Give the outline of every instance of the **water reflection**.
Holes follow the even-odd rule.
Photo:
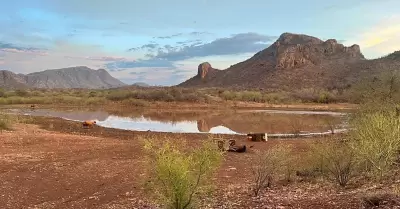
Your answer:
[[[117,111],[109,112],[102,110],[93,111],[87,110],[49,110],[39,109],[37,110],[17,110],[24,114],[29,114],[39,116],[47,116],[58,117],[70,120],[80,121],[87,120],[96,120],[98,125],[106,127],[130,130],[169,132],[186,133],[198,133],[202,132],[209,133],[234,134],[245,134],[251,132],[262,132],[271,134],[278,133],[324,132],[329,131],[332,124],[337,128],[341,128],[340,126],[343,121],[343,113],[331,112],[291,111],[273,110],[251,111],[247,110],[237,111],[162,111],[156,110]]]

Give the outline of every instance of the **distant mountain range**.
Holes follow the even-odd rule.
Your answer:
[[[137,82],[131,85],[134,86],[145,87],[149,87],[152,86],[148,84],[143,82]]]
[[[20,88],[47,88],[51,89],[58,88],[75,88],[98,89],[102,89],[122,87],[128,85],[113,77],[104,69],[94,70],[87,67],[81,66],[76,67],[72,67],[59,69],[54,69],[31,73],[26,75],[22,74],[16,74],[10,71],[4,70],[0,71],[0,87],[5,88],[9,88],[13,89]]]
[[[400,70],[400,52],[398,51],[382,58],[370,60],[366,59],[360,50],[359,46],[355,44],[351,46],[347,47],[339,43],[334,39],[323,41],[315,37],[302,34],[283,33],[274,43],[267,48],[257,53],[249,59],[231,66],[225,70],[221,70],[213,68],[210,63],[206,62],[199,65],[197,75],[176,86],[185,87],[234,87],[248,89],[262,89],[292,91],[308,88],[337,89],[343,89],[348,88],[363,78],[370,78],[382,72],[394,70]]]

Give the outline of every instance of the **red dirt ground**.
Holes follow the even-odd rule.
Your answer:
[[[79,123],[58,119],[40,118],[34,121],[38,125],[18,124],[15,131],[0,133],[0,177],[2,181],[0,185],[0,208],[155,208],[147,198],[143,184],[147,179],[142,147],[139,137],[180,137],[196,142],[206,136],[202,134],[181,134],[125,131],[98,127],[88,130],[81,129]],[[253,197],[249,191],[251,177],[249,164],[254,156],[254,150],[250,149],[247,153],[226,153],[223,163],[214,181],[217,188],[213,197],[206,197],[201,200],[201,208],[361,208],[359,195],[367,191],[374,191],[387,190],[388,186],[374,187],[363,186],[346,189],[337,189],[333,184],[324,182],[318,183],[296,181],[287,185],[280,183],[262,192],[261,197]],[[258,142],[247,142],[240,136],[220,135],[226,138],[235,138],[240,143],[253,144],[255,149],[266,149],[278,141],[273,139],[265,143]],[[306,140],[287,140],[287,143],[293,144],[299,153],[306,148]],[[396,208],[393,204],[388,208]]]

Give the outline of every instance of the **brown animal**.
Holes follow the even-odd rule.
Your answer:
[[[241,153],[246,152],[246,145],[241,145],[243,146],[230,146],[228,150],[228,151],[232,152],[236,152]]]
[[[29,107],[31,107],[31,109],[37,108],[35,107],[37,106],[33,104]]]
[[[96,121],[84,121],[82,124],[83,127],[92,128],[96,123]]]
[[[268,140],[267,135],[268,134],[262,133],[251,133],[247,134],[247,140],[252,141],[260,141],[264,142]]]

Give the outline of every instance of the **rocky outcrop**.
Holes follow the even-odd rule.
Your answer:
[[[298,34],[284,33],[280,37],[270,48],[270,50],[274,50],[273,56],[275,57],[275,68],[280,69],[290,69],[304,66],[309,65],[316,65],[322,62],[327,59],[335,58],[348,59],[364,59],[364,57],[360,51],[360,47],[358,45],[354,45],[350,47],[346,47],[342,44],[340,44],[334,39],[329,39],[325,41],[312,37]]]
[[[228,69],[214,71],[209,63],[203,63],[199,66],[197,75],[177,85],[183,87],[216,87],[250,89],[256,89],[294,91],[305,88],[306,89],[312,88],[335,89],[341,90],[350,86],[364,77],[374,76],[388,69],[398,69],[400,65],[397,54],[390,55],[385,58],[371,60],[367,60],[361,52],[359,45],[344,46],[335,39],[329,39],[324,41],[315,37],[302,34],[287,33],[283,33],[274,43],[243,62],[232,65]]]
[[[198,73],[197,75],[202,79],[204,79],[209,71],[211,71],[209,70],[213,68],[212,67],[210,63],[206,62],[202,63],[198,66]]]

